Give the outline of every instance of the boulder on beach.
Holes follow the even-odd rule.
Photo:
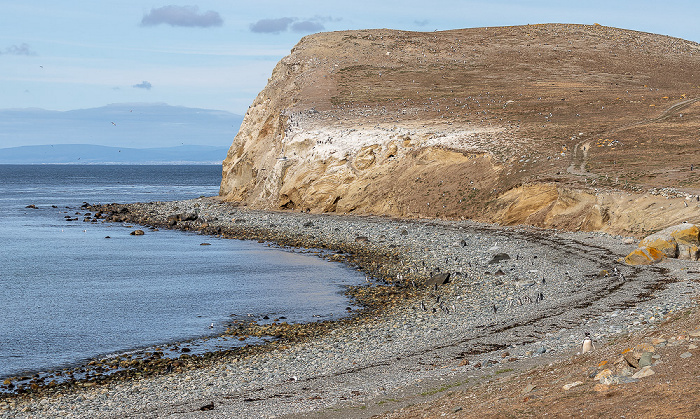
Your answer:
[[[639,248],[653,248],[663,253],[666,257],[673,258],[677,257],[678,251],[678,246],[676,242],[673,238],[668,235],[661,235],[657,233],[643,239],[639,244]]]
[[[678,225],[672,226],[646,237],[639,243],[639,247],[629,254],[625,259],[626,263],[632,265],[643,265],[657,263],[661,261],[664,257],[684,259],[697,261],[700,257],[700,228],[696,225],[689,223],[683,223]]]
[[[431,276],[431,277],[426,283],[427,288],[428,287],[433,287],[439,285],[443,285],[449,282],[450,274],[451,273],[441,273]]]
[[[623,260],[629,265],[649,265],[661,262],[665,256],[662,252],[652,247],[639,247],[626,256]]]
[[[198,215],[193,212],[191,213],[181,213],[169,215],[167,218],[168,225],[173,226],[180,222],[190,221],[194,221],[198,219]]]
[[[499,263],[499,262],[510,259],[510,256],[506,253],[496,253],[488,263],[489,264]]]

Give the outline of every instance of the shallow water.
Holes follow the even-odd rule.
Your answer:
[[[0,377],[76,364],[94,357],[222,332],[224,322],[234,316],[257,319],[265,315],[287,317],[288,323],[343,316],[349,300],[341,294],[346,285],[361,283],[361,276],[352,269],[325,261],[313,255],[295,253],[253,242],[221,239],[176,231],[146,231],[145,236],[130,236],[135,227],[113,224],[81,222],[86,211],[80,209],[81,202],[100,203],[188,199],[218,193],[220,166],[0,166],[0,290]],[[67,221],[66,216],[78,217],[80,221]],[[32,203],[37,209],[24,208]]]

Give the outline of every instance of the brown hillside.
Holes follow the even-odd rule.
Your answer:
[[[549,24],[422,33],[385,30],[349,31],[306,36],[275,69],[268,85],[253,103],[224,163],[221,196],[259,208],[386,214],[405,217],[475,218],[490,221],[589,230],[598,229],[639,234],[683,220],[700,221],[697,198],[700,186],[700,161],[700,44],[671,37],[598,26]],[[665,197],[647,193],[652,188],[674,188],[670,212]]]

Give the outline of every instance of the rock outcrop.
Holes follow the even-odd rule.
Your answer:
[[[660,262],[664,257],[691,260],[696,261],[700,259],[700,228],[694,224],[684,223],[683,224],[672,226],[646,237],[639,243],[639,247],[629,254],[625,259],[626,263],[632,265],[646,265]]]
[[[543,227],[632,233],[639,236],[676,220],[700,220],[695,199],[700,191],[689,189],[682,155],[700,153],[699,143],[685,140],[700,127],[700,105],[691,88],[700,72],[700,45],[675,38],[597,26],[575,25],[532,25],[502,28],[482,28],[425,33],[384,30],[349,31],[308,35],[276,66],[267,85],[251,105],[224,161],[220,193],[222,198],[255,208],[384,215],[404,217],[468,218],[510,224],[529,224]],[[659,183],[663,186],[687,186],[671,210],[659,196],[641,193]],[[656,163],[639,170],[638,160],[649,153]],[[676,142],[683,147],[659,147],[660,129],[665,137],[664,146]]]

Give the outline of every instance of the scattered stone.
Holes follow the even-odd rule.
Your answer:
[[[688,349],[690,350],[699,348],[698,347],[698,346],[694,344],[689,344]]]
[[[605,378],[609,377],[613,375],[612,371],[609,369],[605,369],[601,371],[594,377],[594,380],[599,381]]]
[[[603,384],[596,384],[593,389],[595,390],[593,391],[600,392],[607,391],[610,387],[609,385]]]
[[[194,212],[192,213],[183,214],[179,215],[180,221],[194,221],[198,219],[198,215]]]
[[[655,350],[654,346],[648,343],[640,343],[635,347],[635,351],[640,353],[647,352],[654,352]]]
[[[654,355],[650,352],[643,352],[639,360],[638,367],[643,368],[649,366],[652,364],[652,355]]]
[[[639,362],[632,352],[631,351],[623,354],[623,356],[625,360],[629,365],[630,366],[636,369],[639,368]]]
[[[426,283],[427,288],[428,287],[432,287],[442,285],[449,283],[450,275],[450,273],[441,273],[439,274],[433,275]]]
[[[693,355],[689,352],[685,352],[680,355],[681,358],[686,359],[692,356]]]
[[[510,258],[510,256],[506,253],[496,253],[488,263],[489,264],[499,263],[500,262],[504,260],[509,260]]]
[[[199,245],[201,246],[209,246],[212,244],[205,242],[204,242]]]
[[[620,383],[620,376],[611,375],[607,376],[600,379],[600,383],[609,385],[618,384]]]
[[[649,366],[645,366],[639,371],[633,375],[632,374],[632,378],[637,379],[643,378],[652,375],[656,373],[650,368],[652,367]]]
[[[209,411],[214,410],[214,403],[212,402],[208,404],[201,407],[200,408],[199,410],[202,411]]]
[[[24,208],[33,209],[39,209],[35,206],[37,205],[31,204],[29,205],[28,205]]]
[[[581,381],[576,381],[576,382],[565,384],[562,388],[566,391],[570,390],[570,389],[583,384],[583,382]]]
[[[138,229],[133,231],[129,234],[132,235],[137,236],[141,236],[145,234],[143,230]]]
[[[631,370],[628,366],[624,366],[619,372],[618,376],[619,375],[622,377],[627,377],[632,376],[635,372]]]
[[[529,384],[521,391],[521,395],[524,395],[532,391],[536,388],[536,386],[532,384]]]

